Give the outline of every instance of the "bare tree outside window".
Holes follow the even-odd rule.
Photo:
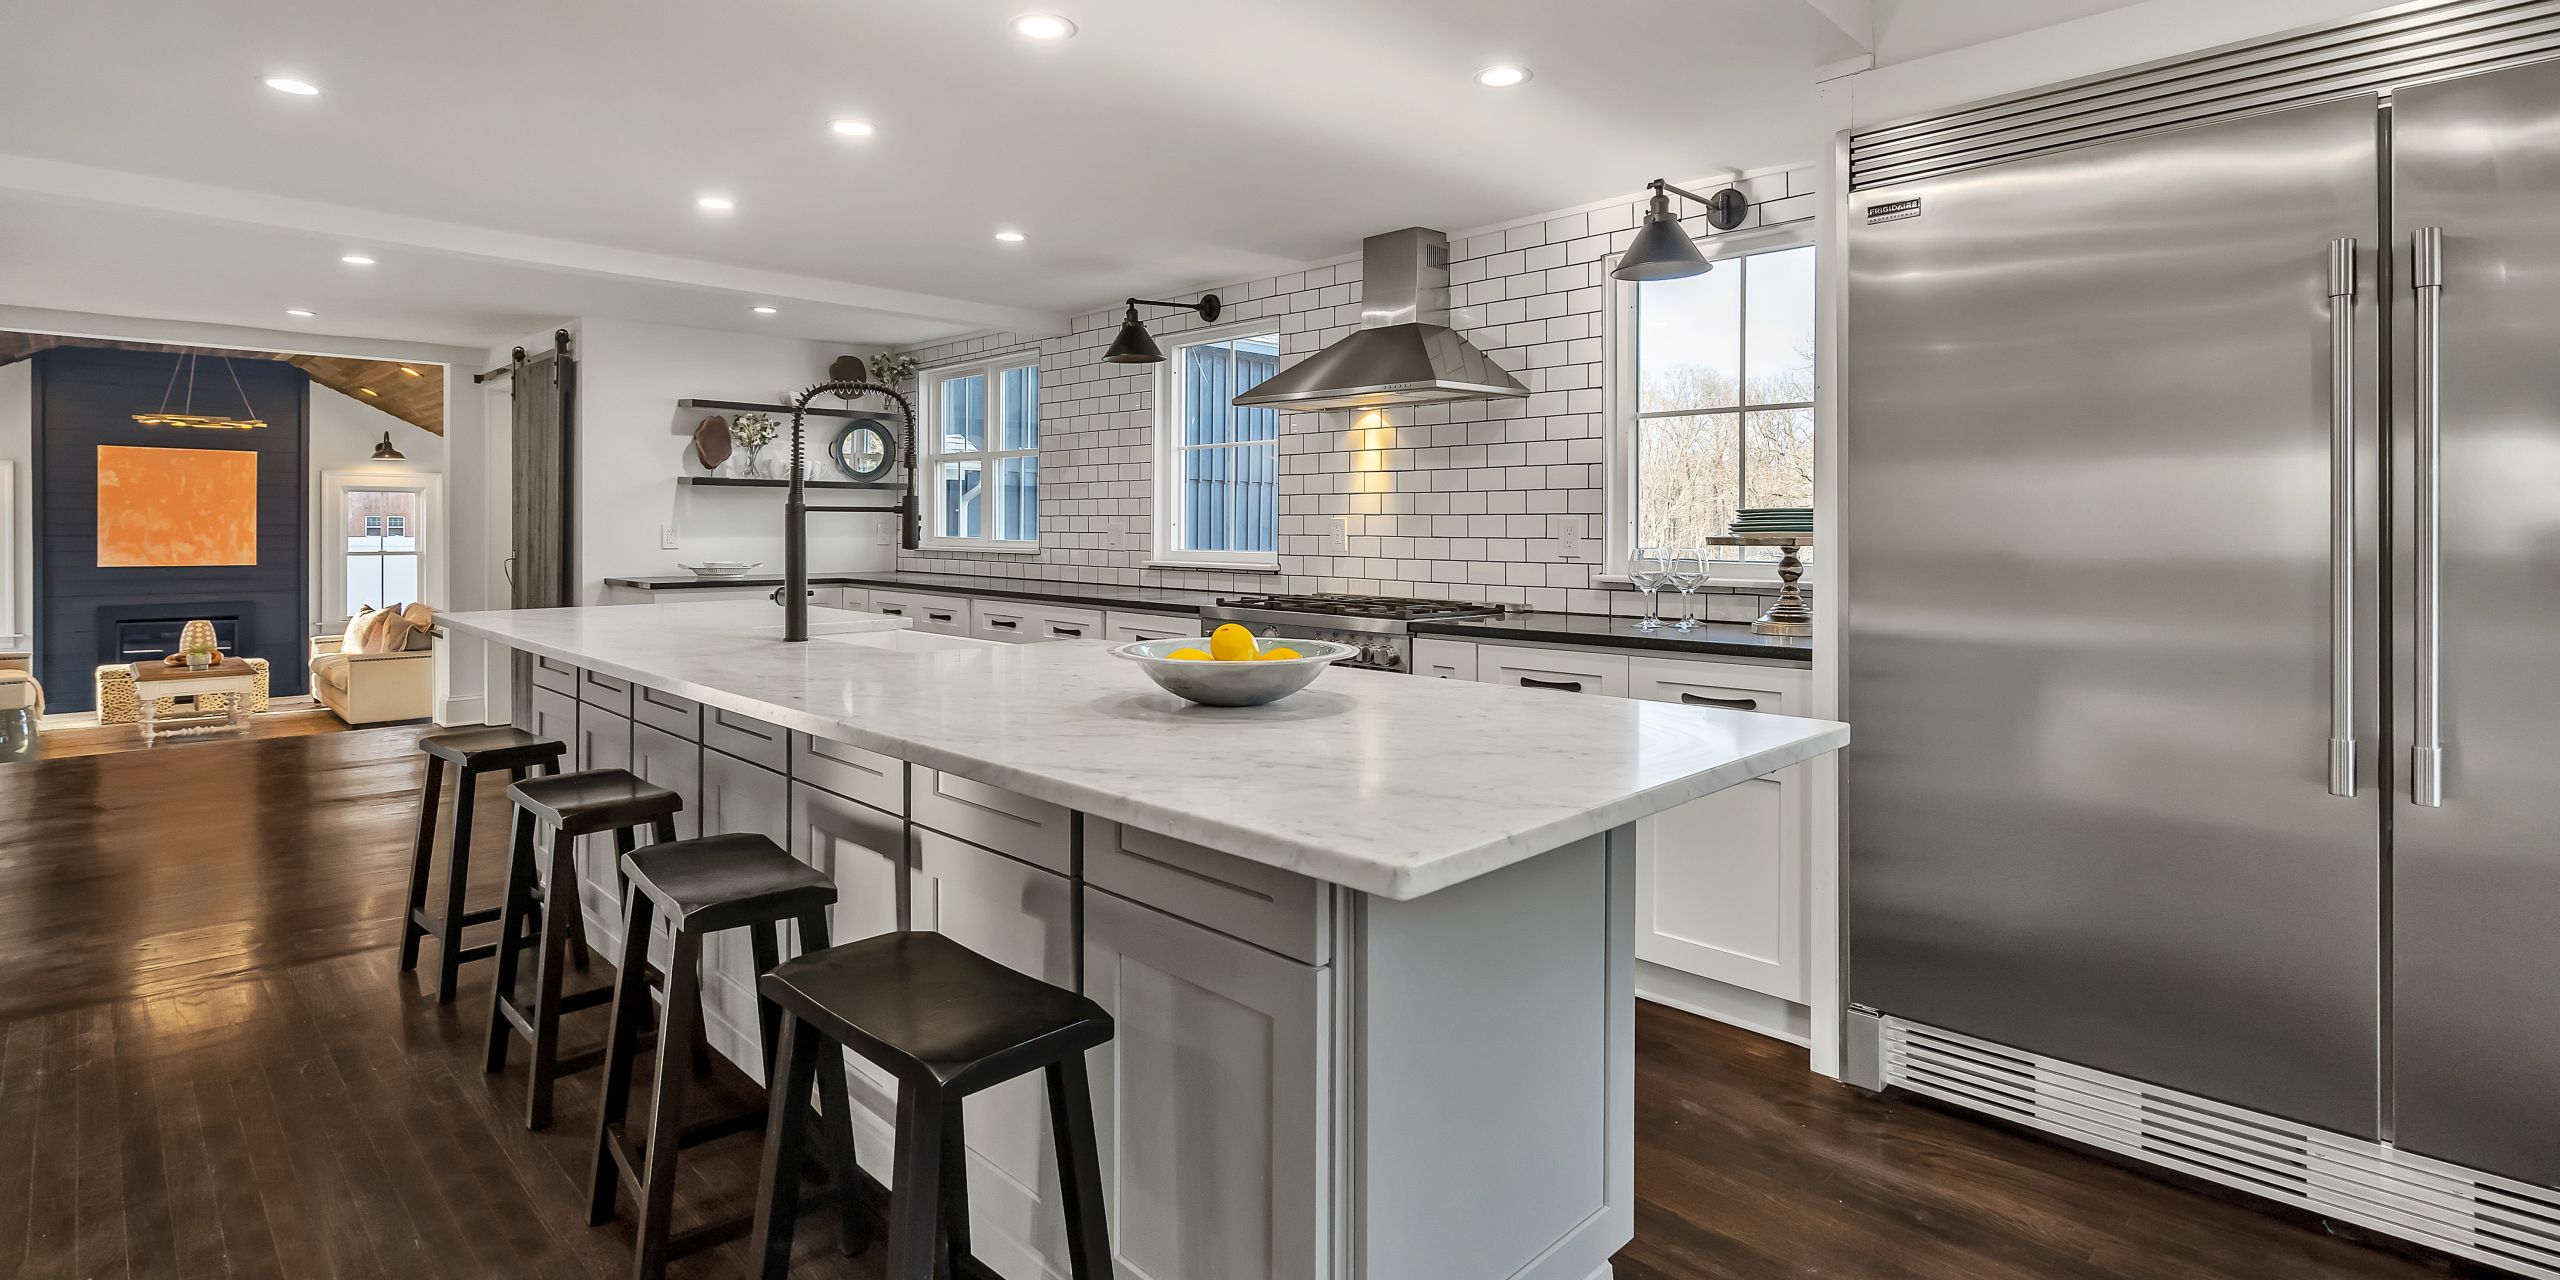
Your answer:
[[[1638,545],[1685,546],[1726,531],[1738,508],[1813,505],[1814,249],[1800,245],[1718,262],[1707,275],[1637,285],[1636,531]],[[1720,549],[1719,558],[1773,562],[1776,549]]]

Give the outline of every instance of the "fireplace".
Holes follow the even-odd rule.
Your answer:
[[[233,615],[194,615],[184,616],[123,619],[112,623],[111,642],[117,651],[106,660],[110,662],[145,662],[164,657],[178,649],[186,622],[198,618],[209,621],[214,629],[216,647],[227,655],[238,652],[241,619]]]

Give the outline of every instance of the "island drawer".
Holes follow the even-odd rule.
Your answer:
[[[1486,645],[1479,648],[1477,658],[1480,681],[1522,688],[1623,697],[1629,692],[1629,662],[1625,655]]]
[[[1321,966],[1329,960],[1330,936],[1325,886],[1317,880],[1145,830],[1084,815],[1084,877],[1087,884],[1302,962]]]
[[[892,814],[903,815],[906,810],[905,762],[864,748],[794,732],[793,778]]]
[[[633,699],[631,682],[591,670],[582,670],[576,696],[580,701],[612,712],[627,717],[632,713]]]
[[[575,697],[578,691],[580,672],[575,665],[546,656],[534,655],[532,661],[532,682],[538,687]]]
[[[632,713],[635,720],[689,741],[699,741],[701,736],[700,704],[691,699],[643,685],[636,687]]]
[[[702,723],[702,741],[705,746],[777,772],[787,772],[789,765],[789,735],[786,730],[753,717],[719,707],[705,707]]]
[[[1063,874],[1072,874],[1072,811],[1062,806],[918,765],[913,770],[910,817],[916,824]]]

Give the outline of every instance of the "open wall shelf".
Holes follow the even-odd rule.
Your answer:
[[[776,479],[686,475],[678,478],[680,484],[701,487],[787,489],[789,481]],[[810,479],[804,482],[807,489],[856,490],[900,490],[904,488],[903,482],[878,481],[867,482]]]
[[[727,413],[762,412],[788,418],[794,410],[788,404],[744,402],[710,399],[687,398],[677,401],[678,408]],[[853,419],[894,422],[899,420],[898,414],[888,410],[837,408],[824,407],[814,402],[805,410],[807,418]]]

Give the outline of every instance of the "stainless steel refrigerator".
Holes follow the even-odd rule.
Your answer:
[[[1845,775],[1852,1048],[1863,1075],[2041,1110],[2039,1073],[2097,1082],[2128,1113],[2185,1106],[2197,1131],[2265,1125],[2316,1151],[2326,1133],[2390,1177],[2405,1154],[2494,1175],[2478,1185],[2560,1187],[2560,63],[2536,63],[2270,110],[1968,164],[1959,139],[1884,138],[1920,177],[1870,164],[1848,210],[1843,714],[1859,732]],[[2150,1133],[2139,1115],[2088,1120],[2094,1131]],[[2560,1217],[2526,1223],[2546,1238],[2560,1267]],[[1982,1050],[1941,1061],[1938,1043]]]

